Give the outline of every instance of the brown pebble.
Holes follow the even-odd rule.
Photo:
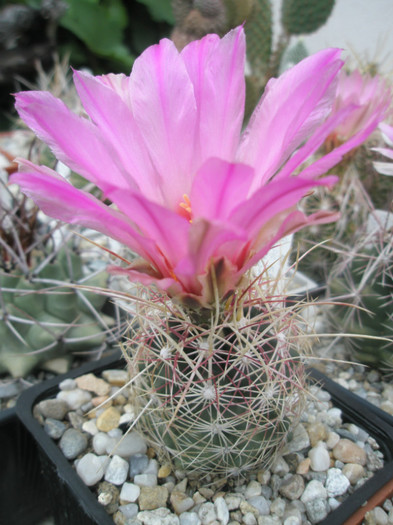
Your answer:
[[[97,396],[101,396],[109,394],[111,387],[107,382],[102,379],[97,378],[94,374],[90,373],[81,376],[75,379],[75,381],[80,389],[95,393]]]
[[[156,457],[156,450],[155,452],[154,448],[150,447],[147,450],[146,454],[150,460],[151,459],[152,459]]]
[[[364,466],[367,461],[367,455],[364,449],[361,448],[353,442],[351,440],[343,438],[337,444],[333,449],[333,455],[336,459],[345,463],[355,463]]]
[[[98,430],[104,432],[108,432],[113,429],[118,427],[119,422],[120,418],[120,414],[118,410],[113,407],[108,407],[103,413],[98,416],[96,424]]]
[[[94,407],[97,407],[104,403],[105,403],[105,407],[113,406],[112,405],[112,400],[107,401],[109,400],[108,396],[99,396],[92,398],[91,402]]]
[[[326,440],[328,436],[328,431],[326,426],[321,422],[317,422],[308,425],[307,430],[310,440],[311,446],[314,447],[321,441],[326,441]]]
[[[306,458],[300,462],[296,470],[296,473],[302,475],[307,474],[309,471],[310,467],[311,459],[307,457],[308,458]]]
[[[161,507],[165,507],[166,505],[169,494],[167,487],[163,486],[156,486],[152,487],[141,487],[141,491],[138,500],[140,510],[153,510]]]
[[[168,477],[171,473],[172,469],[170,465],[171,464],[165,464],[161,466],[158,472],[158,478],[160,479]]]

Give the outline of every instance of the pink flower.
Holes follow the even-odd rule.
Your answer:
[[[379,128],[380,128],[385,137],[385,139],[390,148],[373,148],[373,150],[378,152],[389,159],[393,161],[393,127],[386,124],[380,124]],[[393,162],[380,162],[376,161],[373,164],[377,172],[386,175],[393,176]]]
[[[308,224],[327,222],[335,218],[331,213],[319,212],[308,217],[296,209],[297,204],[314,186],[334,184],[334,176],[319,178],[374,129],[376,122],[370,122],[345,144],[302,170],[301,165],[319,148],[329,134],[355,108],[347,107],[330,117],[338,72],[342,66],[339,50],[327,49],[309,57],[277,79],[271,80],[246,129],[242,132],[245,90],[244,74],[245,40],[243,29],[238,27],[221,39],[214,34],[191,43],[179,54],[172,42],[165,39],[145,51],[136,61],[130,76],[111,74],[97,77],[76,71],[73,80],[89,119],[74,115],[62,102],[46,92],[23,92],[16,95],[16,107],[21,117],[52,150],[58,159],[99,187],[111,206],[74,187],[51,169],[19,159],[20,171],[12,178],[49,216],[95,229],[123,243],[143,258],[128,266],[111,270],[126,273],[130,279],[148,285],[155,284],[171,296],[189,303],[209,306],[215,299],[215,291],[221,300],[238,285],[244,273],[262,258],[279,239]]]
[[[338,74],[338,83],[336,96],[333,107],[333,113],[339,112],[344,108],[354,104],[358,108],[339,124],[328,138],[328,150],[332,146],[339,144],[347,140],[366,127],[372,122],[380,122],[385,118],[387,110],[391,102],[391,91],[384,79],[378,75],[371,77],[370,75],[362,74],[357,70],[349,73],[343,70]]]

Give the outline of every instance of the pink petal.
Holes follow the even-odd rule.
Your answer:
[[[126,275],[130,281],[140,283],[146,286],[150,286],[153,284],[162,290],[167,292],[173,296],[177,296],[183,292],[183,288],[175,279],[171,278],[164,278],[157,276],[150,275],[141,271],[135,270],[133,267],[125,268],[113,265],[107,266],[107,271],[115,275]]]
[[[234,254],[248,239],[247,234],[245,231],[233,225],[216,222],[210,222],[202,218],[198,218],[190,225],[188,253],[178,264],[176,268],[176,275],[189,276],[202,273],[207,271],[210,259],[223,257],[227,254],[225,247],[230,244],[229,254]]]
[[[339,213],[327,212],[318,212],[309,216],[305,215],[301,212],[297,210],[290,213],[284,218],[280,217],[278,221],[273,220],[261,233],[259,243],[260,249],[248,260],[247,264],[243,267],[242,272],[243,273],[260,261],[277,242],[284,237],[301,229],[306,226],[309,226],[315,224],[323,224],[336,221],[339,217]]]
[[[110,73],[105,75],[98,76],[94,77],[103,84],[113,90],[123,101],[132,112],[130,93],[130,77],[122,73],[118,74]]]
[[[127,218],[118,212],[110,208],[90,194],[75,188],[55,172],[44,166],[38,166],[23,160],[21,165],[22,171],[12,175],[11,182],[20,185],[23,192],[28,196],[49,216],[71,224],[78,224],[96,230],[117,240],[148,260],[152,260],[150,254],[154,252],[154,244],[137,233]]]
[[[178,260],[186,256],[187,252],[187,242],[190,223],[186,219],[167,209],[150,201],[141,194],[128,192],[116,189],[114,189],[108,193],[108,196],[124,214],[128,215],[137,226],[144,236],[153,240],[156,246],[155,251],[162,254],[165,259],[167,271],[172,271]],[[166,270],[160,268],[164,275]]]
[[[245,62],[245,37],[243,28],[239,27],[230,32],[221,39],[216,35],[208,35],[200,40],[192,42],[184,48],[181,54],[193,85],[197,106],[197,125],[200,134],[196,138],[196,151],[201,155],[200,159],[201,163],[210,157],[219,157],[229,161],[233,160],[239,140],[244,114],[245,90],[244,72]]]
[[[307,138],[326,117],[331,109],[335,92],[335,78],[343,63],[339,58],[340,51],[335,49],[327,49],[308,57],[276,79],[270,80],[243,136],[237,157],[239,161],[256,167],[256,174],[253,190],[269,179],[282,165],[293,151]]]
[[[259,231],[266,223],[285,210],[289,210],[299,202],[305,195],[310,188],[319,185],[331,185],[337,181],[337,177],[330,176],[318,181],[300,179],[300,177],[295,177],[288,179],[284,183],[280,181],[277,182],[273,181],[253,194],[251,198],[241,204],[234,210],[229,218],[230,222],[236,224],[247,232],[251,238],[257,236]]]
[[[150,196],[151,199],[157,202],[163,202],[161,189],[163,184],[162,178],[157,174],[152,164],[145,145],[136,124],[130,107],[126,105],[121,96],[112,87],[105,84],[100,77],[94,77],[89,74],[81,72],[74,72],[74,82],[80,98],[86,111],[116,152],[116,155],[126,170],[137,184],[140,191]],[[125,89],[129,84],[125,84]]]
[[[182,59],[171,41],[164,39],[159,44],[150,47],[135,61],[130,80],[130,87],[132,108],[135,119],[147,146],[152,160],[158,173],[166,178],[165,191],[166,206],[175,210],[182,199],[183,194],[189,194],[193,172],[193,153],[195,134],[196,112],[196,104],[192,85]]]
[[[318,127],[314,133],[305,144],[295,152],[282,169],[274,178],[274,181],[282,180],[292,175],[294,171],[320,147],[328,136],[336,129],[337,125],[345,119],[356,107],[351,105],[344,108],[335,113],[330,117],[319,127]],[[343,156],[338,156],[337,163]]]
[[[254,170],[248,166],[237,164],[231,164],[220,159],[215,158],[207,161],[198,172],[194,180],[190,196],[192,212],[192,217],[203,217],[207,219],[214,219],[225,220],[238,203],[246,199],[254,176]]]
[[[15,95],[16,99],[15,107],[23,121],[36,133],[38,137],[49,145],[55,156],[69,167],[105,191],[110,177],[112,184],[116,184],[123,188],[136,186],[131,177],[127,175],[117,158],[116,152],[100,133],[96,126],[86,119],[78,116],[70,111],[62,101],[45,92],[31,91],[33,92],[21,92]]]
[[[312,178],[324,174],[331,168],[341,161],[344,156],[347,152],[363,143],[376,128],[380,120],[380,116],[378,115],[369,121],[362,130],[357,133],[344,143],[303,170],[299,175],[303,178]]]

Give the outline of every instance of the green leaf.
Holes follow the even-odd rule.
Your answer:
[[[146,6],[151,16],[155,21],[160,22],[166,22],[171,25],[175,25],[175,22],[171,5],[171,0],[136,0],[140,3]]]
[[[130,68],[133,62],[133,58],[123,43],[124,30],[128,23],[127,13],[123,5],[121,0],[107,0],[103,1],[95,0],[67,0],[68,5],[68,9],[60,20],[60,25],[73,33],[84,42],[89,49],[95,53],[101,56],[118,60],[118,61]]]

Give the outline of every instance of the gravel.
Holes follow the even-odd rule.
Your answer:
[[[108,397],[114,395],[103,407],[95,408],[95,395],[90,392],[90,402],[75,409],[73,391],[81,389],[84,379],[76,381],[73,388],[69,382],[56,398],[64,401],[64,390],[74,402],[61,422],[67,429],[58,442],[63,449],[65,439],[75,441],[74,445],[67,443],[67,455],[74,464],[78,474],[96,495],[98,502],[105,507],[116,525],[176,524],[183,525],[273,525],[318,524],[379,468],[383,465],[383,458],[374,439],[356,425],[342,422],[341,410],[331,404],[329,393],[314,386],[310,387],[311,396],[301,420],[283,454],[269,470],[252,472],[243,480],[216,479],[213,475],[202,483],[195,479],[188,478],[184,472],[172,470],[170,465],[160,462],[148,445],[144,436],[133,430],[126,434],[126,424],[120,422],[126,413],[133,419],[134,415],[127,397],[127,391],[109,383]],[[382,509],[368,523],[381,523],[391,510]],[[44,417],[43,410],[37,405],[38,415],[46,428],[50,427],[53,419]],[[99,381],[100,388],[105,389],[104,378],[90,378],[91,382]],[[121,375],[119,371],[113,373],[113,377]],[[53,432],[48,433],[57,440]],[[81,399],[85,395],[78,393]]]

